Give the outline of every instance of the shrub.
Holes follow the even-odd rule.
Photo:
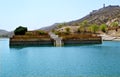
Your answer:
[[[38,31],[39,35],[47,35],[48,33],[42,30],[40,30]]]
[[[78,33],[84,32],[84,27],[83,26],[79,26],[79,28],[77,30]]]
[[[78,28],[77,31],[79,34],[81,32],[80,28]]]
[[[67,24],[66,22],[63,23],[61,23],[57,25],[57,28],[61,28],[68,25]]]
[[[94,24],[92,24],[91,27],[91,31],[94,33],[96,33],[99,29],[98,25]]]
[[[83,26],[84,32],[86,32],[86,27],[90,26],[89,25],[88,21],[86,20],[85,20],[80,24],[81,26],[82,28]]]
[[[79,26],[81,24],[77,23],[73,23],[73,26]]]
[[[34,34],[31,32],[26,32],[25,35],[26,35],[30,36]]]
[[[102,32],[106,32],[107,28],[107,25],[106,24],[102,24],[101,26],[100,24],[100,29]]]
[[[53,34],[55,31],[55,29],[52,29]]]
[[[117,20],[116,22],[112,22],[111,25],[113,27],[115,27],[115,30],[118,31],[118,28],[119,24]]]
[[[117,22],[112,22],[111,25],[113,27],[118,27],[119,25],[120,24],[116,21]]]
[[[69,29],[68,27],[64,29],[66,30],[65,34],[70,34],[70,28]]]
[[[58,28],[62,28],[64,26],[62,24],[58,24]]]
[[[70,32],[70,28],[66,27],[68,28],[65,28],[66,32]]]
[[[54,32],[56,35],[60,35],[62,33],[58,31],[54,31]]]
[[[25,35],[25,34],[27,31],[27,27],[24,27],[20,26],[18,27],[14,30],[14,34],[17,35]]]

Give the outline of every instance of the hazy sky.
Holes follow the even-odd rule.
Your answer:
[[[17,27],[21,25],[24,26],[28,27],[29,30],[39,29],[39,28],[51,25],[58,22],[66,22],[74,20],[81,18],[86,15],[93,10],[98,9],[102,7],[103,7],[104,2],[107,5],[120,5],[120,0],[0,0],[0,29],[4,29],[9,31],[13,30]]]

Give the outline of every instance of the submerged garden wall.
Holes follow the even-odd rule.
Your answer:
[[[54,46],[55,44],[55,40],[51,39],[49,35],[34,36],[19,35],[15,36],[14,35],[11,39],[10,37],[10,46],[39,46],[48,45],[46,46],[50,45]],[[87,44],[101,44],[102,42],[102,38],[100,36],[89,34],[71,34],[69,35],[65,35],[59,36],[63,39],[61,39],[62,45],[60,46],[67,45],[72,45]]]

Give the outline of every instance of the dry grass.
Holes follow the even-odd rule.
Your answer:
[[[41,34],[40,35],[38,31],[28,31],[28,33],[27,31],[25,35],[15,35],[9,40],[14,41],[30,41],[41,40],[45,41],[43,40],[51,40],[50,36],[49,36],[47,32],[45,35]]]
[[[101,38],[102,37],[95,35],[97,34],[70,34],[68,35],[61,35],[62,39],[65,40],[71,39],[72,40],[100,40]]]

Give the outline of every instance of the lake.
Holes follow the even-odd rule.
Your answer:
[[[104,44],[86,45],[74,46],[56,47],[47,47],[49,46],[43,47],[22,47],[10,48],[9,45],[9,39],[0,39],[0,77],[66,77],[91,76],[95,76],[93,77],[100,76],[111,76],[115,77],[120,76],[120,42],[110,41],[106,41],[102,43]]]

